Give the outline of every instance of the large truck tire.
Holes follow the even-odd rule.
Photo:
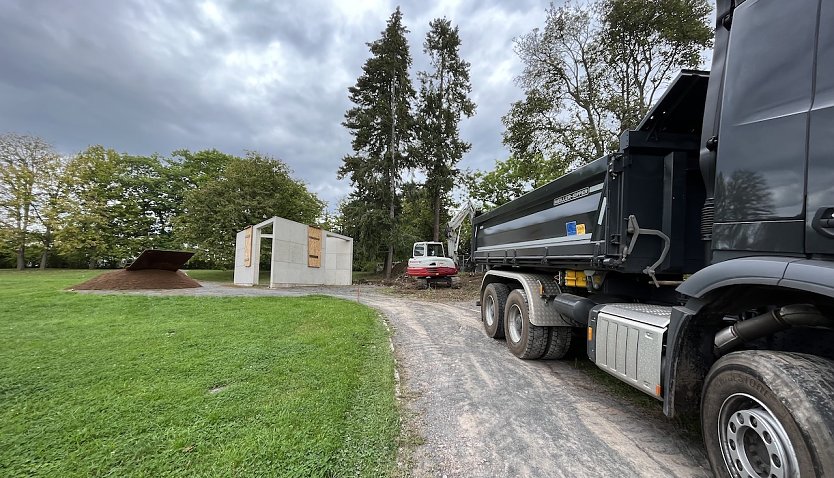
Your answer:
[[[548,331],[547,327],[536,326],[530,323],[529,316],[529,308],[526,296],[521,289],[514,289],[509,295],[507,299],[504,316],[504,329],[508,347],[513,354],[522,359],[539,359],[544,353],[548,344]]]
[[[572,327],[562,326],[557,327],[549,327],[547,343],[546,349],[541,358],[546,360],[557,359],[561,359],[567,354],[570,349],[574,333]]]
[[[707,454],[715,476],[768,477],[813,477],[834,476],[834,362],[816,356],[794,353],[763,351],[742,351],[725,355],[714,364],[707,376],[702,395],[701,422]]]
[[[485,332],[487,336],[496,339],[504,338],[504,312],[506,303],[510,290],[507,285],[500,283],[491,283],[486,286],[481,303],[481,314]]]

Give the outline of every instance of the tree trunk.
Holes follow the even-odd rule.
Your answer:
[[[433,241],[440,241],[440,223],[441,203],[440,190],[434,192],[433,197],[434,214],[433,227]]]
[[[40,264],[40,269],[43,270],[47,269],[50,252],[52,241],[51,234],[51,230],[49,226],[47,226],[44,236],[43,244],[44,248],[42,254]]]
[[[446,53],[442,51],[441,56],[441,61],[439,71],[439,106],[436,114],[440,131],[445,131],[444,116],[445,101]],[[433,192],[434,210],[433,233],[433,241],[440,241],[440,218],[441,200],[442,192],[439,184],[435,184],[435,189]],[[441,144],[439,149],[440,155],[439,161],[443,163],[440,171],[447,165],[445,160],[447,149],[447,145],[445,141],[441,140]]]
[[[385,267],[385,279],[390,279],[392,274],[393,256],[394,246],[389,244],[386,258]]]
[[[22,226],[20,230],[19,245],[17,257],[17,269],[22,271],[25,267],[25,258],[26,240],[29,224],[29,205],[24,205],[24,209]]]
[[[394,249],[393,242],[393,238],[389,238],[389,243],[387,255],[385,265],[385,279],[390,279],[392,271],[393,263],[393,253]],[[390,222],[393,228],[395,214],[394,195],[395,190],[393,184],[393,179],[391,185],[392,195],[389,210]]]

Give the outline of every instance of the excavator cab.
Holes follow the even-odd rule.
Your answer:
[[[439,242],[416,242],[413,247],[413,258],[422,257],[446,257],[443,244]]]

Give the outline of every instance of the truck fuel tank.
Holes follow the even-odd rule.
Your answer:
[[[663,347],[666,330],[670,321],[671,307],[629,303],[617,303],[597,306],[592,310],[588,325],[588,356],[601,369],[640,390],[658,399],[662,399],[661,378]]]

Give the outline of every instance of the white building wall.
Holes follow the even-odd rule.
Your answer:
[[[250,260],[250,266],[246,267],[244,258],[245,250],[244,241],[245,235],[245,230],[237,233],[236,238],[235,264],[234,271],[234,285],[251,286],[257,283],[258,263],[257,260]],[[252,243],[253,241],[253,255],[252,259],[255,259],[254,254],[254,246],[255,238],[253,233]]]
[[[350,285],[352,281],[353,238],[322,230],[321,253],[321,268],[308,267],[308,225],[276,217],[254,226],[253,237],[253,250],[252,265],[248,268],[243,265],[244,261],[243,232],[237,233],[235,264],[235,284],[242,285],[257,284],[258,258],[254,252],[260,250],[261,228],[272,225],[272,254],[270,280],[270,287],[276,287],[292,285]]]
[[[323,264],[326,264],[325,277],[325,284],[330,285],[348,285],[352,283],[352,269],[353,247],[353,240],[343,236],[338,236],[331,233],[325,233],[326,252]]]
[[[307,248],[308,226],[281,218],[275,218],[273,225],[274,248],[272,258],[270,287],[298,284],[311,284],[324,283],[318,279],[320,274],[319,269],[307,267]]]

